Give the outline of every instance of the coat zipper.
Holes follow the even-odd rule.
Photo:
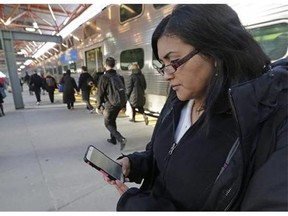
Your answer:
[[[239,130],[241,132],[238,118],[232,94],[232,90],[233,89],[229,88],[229,99],[232,110],[232,111],[234,114]],[[236,190],[235,194],[231,199],[224,209],[224,211],[228,211],[230,208],[232,204],[233,204],[237,197],[237,195],[240,189],[240,185]],[[232,189],[234,184],[227,190],[227,192],[225,194],[226,198],[228,196]],[[239,139],[239,145],[242,145],[241,144],[241,137],[239,133],[238,141]],[[241,148],[240,146],[239,147]]]

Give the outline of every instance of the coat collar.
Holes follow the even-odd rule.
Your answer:
[[[280,107],[288,103],[288,60],[282,60],[267,66],[269,67],[264,70],[268,71],[261,76],[255,79],[233,86],[230,90],[230,95],[232,99],[232,105],[234,108],[234,113],[238,121],[241,131],[242,136],[249,136],[250,133],[254,131],[255,127],[269,118]]]

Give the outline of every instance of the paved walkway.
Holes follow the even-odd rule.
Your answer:
[[[55,94],[55,103],[51,104],[47,95],[41,95],[42,99],[41,105],[37,107],[35,96],[30,96],[26,86],[22,92],[25,109],[15,110],[12,93],[7,93],[4,104],[5,116],[0,118],[0,211],[115,211],[116,204],[119,197],[118,192],[104,181],[101,174],[83,162],[84,153],[89,145],[95,145],[105,153],[115,159],[121,154],[120,145],[112,145],[106,142],[109,134],[104,126],[103,115],[90,114],[78,97],[73,111],[67,110],[66,105],[62,103],[62,97],[60,93]],[[129,122],[129,117],[122,114],[117,120],[118,129],[127,139],[127,143],[123,153],[127,153],[144,149],[152,134],[156,119],[149,117],[149,126],[145,125],[140,115],[135,119],[140,121],[133,123]],[[130,182],[129,186],[136,186]]]

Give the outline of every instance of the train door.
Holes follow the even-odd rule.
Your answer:
[[[93,75],[93,73],[99,72],[103,71],[103,56],[102,47],[99,47],[95,48],[85,51],[85,60],[88,72],[92,75]]]

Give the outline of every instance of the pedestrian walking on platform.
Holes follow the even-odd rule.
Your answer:
[[[33,92],[30,86],[30,76],[28,72],[26,70],[24,78],[24,82],[27,84],[30,96],[31,95],[33,95]]]
[[[136,109],[137,109],[139,113],[143,115],[143,118],[146,125],[148,125],[149,121],[144,111],[144,107],[146,99],[145,96],[146,85],[146,81],[144,76],[137,63],[133,63],[135,64],[132,64],[131,69],[132,72],[128,79],[126,90],[128,99],[131,106],[132,112],[132,117],[131,122],[136,122],[135,118],[136,114]]]
[[[93,106],[92,106],[90,102],[90,98],[91,88],[92,88],[94,84],[93,81],[93,77],[88,73],[87,68],[86,66],[82,66],[82,72],[80,75],[79,79],[78,88],[81,89],[82,100],[86,103],[86,108],[90,111],[88,112],[93,113],[95,110]]]
[[[3,104],[4,102],[4,98],[6,97],[5,88],[5,78],[1,79],[3,78],[1,76],[0,85],[0,117],[5,115],[4,110]],[[1,81],[2,79],[3,81],[3,82]]]
[[[65,77],[64,75],[62,81],[64,85],[63,90],[63,103],[66,103],[69,110],[74,109],[75,95],[75,91],[79,92],[79,88],[78,88],[75,80],[72,76],[71,78],[71,71],[68,69],[66,72]]]
[[[46,91],[48,92],[50,101],[52,103],[54,103],[54,92],[57,87],[57,83],[55,79],[51,74],[47,74],[46,78],[45,76]]]
[[[31,74],[29,86],[31,87],[31,90],[33,90],[35,94],[37,102],[35,103],[38,105],[40,105],[41,99],[41,87],[43,87],[43,81],[42,77],[37,74],[37,72],[36,70],[32,76]]]
[[[116,145],[118,140],[120,144],[120,148],[122,151],[126,144],[126,140],[117,129],[116,119],[120,111],[126,104],[127,99],[126,98],[124,80],[122,76],[119,76],[114,68],[116,63],[115,59],[111,57],[108,57],[105,62],[106,72],[101,78],[99,84],[97,94],[97,113],[101,113],[103,112],[105,128],[106,127],[110,133],[110,139],[107,139],[107,142]],[[115,95],[119,89],[119,100],[115,101],[112,99]]]

